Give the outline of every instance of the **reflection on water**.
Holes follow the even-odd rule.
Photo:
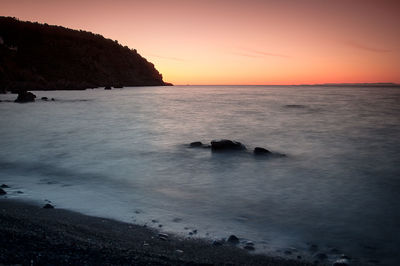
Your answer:
[[[376,259],[382,264],[395,264],[400,260],[397,250],[400,240],[399,223],[400,203],[400,90],[395,88],[269,87],[253,86],[215,87],[177,87],[130,88],[108,91],[103,90],[35,92],[38,98],[44,96],[55,98],[54,102],[39,101],[27,104],[0,102],[0,147],[0,182],[12,185],[9,196],[40,200],[49,199],[57,206],[131,222],[146,223],[156,218],[165,229],[186,234],[185,227],[198,229],[198,236],[225,237],[231,233],[256,242],[256,249],[274,252],[291,246],[304,251],[306,257],[313,255],[307,243],[318,244],[318,251],[328,254],[330,260],[338,256],[330,252],[334,247],[357,258]],[[213,153],[208,149],[189,149],[186,144],[195,141],[207,142],[221,138],[233,139],[244,143],[250,151],[257,146],[289,155],[283,158],[258,158],[249,153]],[[13,99],[14,95],[1,95],[1,99]]]

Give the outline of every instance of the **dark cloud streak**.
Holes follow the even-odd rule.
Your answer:
[[[359,43],[352,41],[346,41],[345,44],[354,48],[355,48],[367,51],[378,53],[387,53],[392,51],[390,50],[378,48],[373,47]]]

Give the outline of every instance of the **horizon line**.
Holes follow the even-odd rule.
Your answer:
[[[400,86],[400,83],[390,82],[357,82],[355,83],[314,83],[286,84],[189,84],[191,83],[183,84],[172,84],[175,86],[341,86],[345,85],[350,86],[381,86],[392,87],[396,87]]]

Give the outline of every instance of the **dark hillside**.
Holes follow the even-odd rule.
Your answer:
[[[36,89],[41,90],[64,89],[81,89],[104,86],[148,86],[169,85],[163,82],[161,74],[155,69],[154,65],[141,56],[137,52],[121,45],[117,42],[89,32],[73,30],[58,26],[20,21],[10,17],[0,17],[0,89],[12,90],[25,89],[31,90]]]

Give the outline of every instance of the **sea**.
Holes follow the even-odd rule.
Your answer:
[[[332,262],[344,255],[350,259],[351,265],[400,265],[400,87],[336,86],[171,86],[167,87],[128,87],[110,90],[100,88],[81,91],[34,91],[36,102],[22,104],[14,103],[15,94],[0,94],[0,183],[8,185],[6,197],[44,204],[49,202],[56,207],[156,228],[185,237],[218,240],[234,235],[241,239],[240,247],[247,241],[253,241],[255,252],[299,260]],[[238,141],[247,147],[246,151],[215,152],[207,148],[192,148],[188,145],[196,140],[208,144],[215,139],[228,139]],[[255,156],[252,151],[256,147],[262,147],[282,156]],[[40,99],[48,96],[48,101]]]

